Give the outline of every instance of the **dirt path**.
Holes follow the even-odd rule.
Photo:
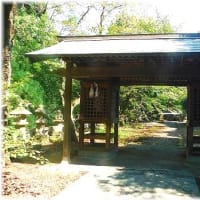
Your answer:
[[[3,168],[2,187],[3,199],[8,200],[15,199],[22,199],[26,200],[33,199],[42,199],[47,200],[56,195],[70,184],[81,177],[81,176],[87,172],[77,169],[71,170],[67,170],[67,166],[65,171],[60,165],[52,165],[48,164],[43,166],[35,164],[12,163]]]
[[[131,164],[130,162],[126,163],[130,166],[142,166],[151,167],[153,164],[153,167],[164,167],[166,163],[166,167],[174,164],[174,165],[182,167],[185,160],[185,147],[186,149],[185,141],[186,129],[184,124],[172,122],[164,123],[149,123],[144,127],[143,132],[144,136],[142,136],[137,140],[130,141],[126,146],[122,146],[119,150],[119,165],[121,160],[134,160],[134,163]],[[123,157],[127,157],[127,159],[123,159]]]
[[[195,181],[195,177],[200,176],[200,164],[192,163],[188,163],[184,156],[186,127],[183,124],[173,123],[162,124],[158,123],[147,123],[140,131],[140,137],[130,137],[125,146],[121,145],[118,152],[114,151],[110,152],[86,151],[81,151],[78,156],[73,159],[71,165],[64,165],[63,169],[61,165],[46,165],[42,166],[13,163],[4,169],[8,181],[6,187],[7,195],[2,199],[43,199],[47,200],[56,195],[57,199],[63,199],[63,197],[73,195],[73,199],[85,198],[90,199],[84,191],[90,189],[90,193],[99,192],[99,198],[108,199],[109,196],[115,199],[143,199],[164,199],[164,196],[173,197],[187,197],[189,199],[199,195],[198,189]],[[65,188],[66,189],[61,195],[57,195]],[[91,199],[94,196],[90,195]]]
[[[132,141],[129,137],[127,144],[120,147],[118,152],[100,152],[88,151],[80,153],[79,157],[74,160],[74,163],[93,165],[97,165],[97,167],[83,178],[68,189],[65,194],[71,195],[78,188],[83,191],[91,188],[98,194],[96,199],[124,199],[128,200],[135,199],[195,199],[200,197],[199,189],[194,178],[200,175],[200,159],[198,163],[189,163],[185,157],[185,142],[186,128],[184,124],[171,122],[163,124],[157,123],[150,123],[145,125],[141,130],[141,137],[133,137]],[[73,197],[78,200],[78,195]],[[82,197],[84,199],[84,192]]]
[[[114,166],[137,167],[151,167],[151,165],[161,164],[161,161],[165,162],[169,164],[174,161],[174,164],[181,165],[181,167],[185,159],[184,155],[185,151],[185,141],[186,129],[184,124],[172,122],[166,123],[147,123],[136,133],[130,133],[126,140],[120,143],[119,150],[116,152],[100,152],[92,150],[93,151],[81,151],[78,157],[73,160],[73,163],[78,164],[89,164]]]

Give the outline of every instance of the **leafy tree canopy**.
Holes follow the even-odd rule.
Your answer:
[[[115,21],[109,26],[108,30],[108,34],[132,34],[136,33],[138,34],[157,33],[170,33],[174,32],[174,31],[171,26],[167,17],[161,17],[161,16],[156,19],[155,19],[151,17],[147,17],[143,18],[128,14],[124,11],[117,16]]]
[[[52,71],[57,68],[61,66],[61,64],[58,60],[54,60],[42,61],[34,63],[30,63],[29,59],[25,55],[25,53],[40,49],[54,44],[57,42],[56,36],[57,34],[49,20],[47,15],[43,9],[43,4],[23,4],[18,7],[17,14],[15,17],[15,31],[14,44],[12,50],[12,57],[11,61],[12,69],[11,84],[10,93],[12,101],[16,103],[10,105],[10,109],[14,109],[17,104],[21,103],[27,105],[27,101],[32,108],[32,110],[41,104],[45,106],[46,111],[50,118],[53,116],[51,116],[57,109],[61,109],[61,99],[59,90],[60,90],[62,81],[60,77],[56,76]]]

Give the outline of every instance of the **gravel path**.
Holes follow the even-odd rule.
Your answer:
[[[56,195],[66,187],[82,176],[86,172],[78,169],[70,170],[65,166],[65,170],[63,170],[62,165],[56,164],[58,165],[43,165],[45,166],[30,164],[12,163],[3,168],[2,187],[3,199],[7,200],[12,199],[43,199],[47,200]]]

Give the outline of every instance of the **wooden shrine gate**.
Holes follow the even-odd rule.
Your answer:
[[[88,139],[92,144],[97,139],[104,139],[106,148],[110,148],[110,140],[114,135],[114,144],[117,148],[118,138],[118,112],[119,86],[124,85],[159,85],[186,86],[188,89],[188,112],[187,135],[187,147],[188,153],[194,152],[196,143],[200,143],[200,138],[194,134],[194,128],[200,126],[200,34],[161,34],[159,35],[148,35],[102,36],[60,37],[61,42],[53,46],[27,54],[31,59],[46,58],[53,58],[58,57],[65,61],[66,65],[66,69],[60,69],[58,73],[66,77],[65,92],[65,107],[64,116],[65,124],[64,128],[63,159],[70,160],[71,140],[70,136],[71,104],[72,79],[78,79],[81,83],[81,99],[80,120],[79,141],[80,147],[83,147],[84,139]],[[100,123],[106,124],[106,131],[101,136],[96,133],[94,125]],[[90,132],[85,134],[84,128],[84,124],[90,124]],[[111,131],[111,125],[114,124],[114,131],[112,135]]]

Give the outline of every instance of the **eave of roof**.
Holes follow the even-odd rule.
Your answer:
[[[25,54],[31,58],[54,58],[58,57],[62,58],[67,57],[79,57],[102,56],[113,56],[126,55],[149,54],[176,53],[200,53],[200,34],[196,33],[197,34],[174,34],[134,35],[103,36],[89,36],[59,37],[65,40],[55,45],[36,51]]]

